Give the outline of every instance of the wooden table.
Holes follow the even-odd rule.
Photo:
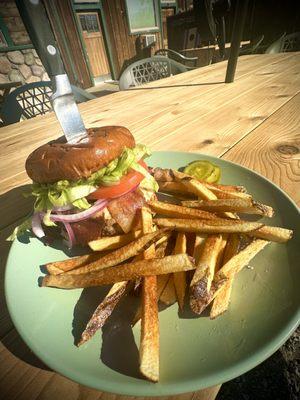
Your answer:
[[[127,126],[139,141],[149,145],[154,150],[178,150],[209,154],[239,163],[259,172],[277,184],[300,205],[300,193],[299,189],[300,173],[299,163],[300,145],[299,125],[300,121],[300,53],[284,53],[286,54],[244,56],[239,59],[235,83],[224,84],[226,63],[220,63],[155,82],[145,87],[117,93],[81,104],[80,108],[87,127],[114,124]],[[7,311],[2,289],[0,295],[0,335],[2,339],[0,371],[0,392],[5,399],[33,400],[60,399],[68,400],[81,399],[116,399],[115,395],[102,393],[79,385],[47,369],[30,351],[23,342],[14,328]],[[30,211],[31,202],[20,195],[29,181],[24,170],[24,162],[28,154],[39,145],[62,134],[54,114],[50,113],[0,129],[0,159],[1,205],[0,209],[1,247],[1,285],[3,290],[3,279],[4,267],[9,245],[4,239],[21,218]],[[204,391],[177,396],[181,400],[198,399],[214,399],[219,388],[215,387]]]

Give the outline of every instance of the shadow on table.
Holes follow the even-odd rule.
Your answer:
[[[206,86],[223,84],[226,82],[222,81],[218,81],[220,82],[210,82],[183,84],[175,84],[165,85],[154,87],[134,87],[127,90],[133,91],[131,90],[155,90],[159,89],[176,88],[176,87],[181,88],[187,87]]]
[[[18,225],[20,216],[30,212],[32,208],[32,200],[23,197],[22,193],[28,189],[28,185],[24,185],[11,190],[5,193],[0,196],[0,204],[6,206],[0,209],[0,220],[4,226],[7,219],[7,214],[10,214],[10,221],[17,221],[13,224],[12,224],[6,228],[2,228],[0,232],[1,253],[0,262],[0,300],[1,310],[0,335],[2,344],[15,356],[26,363],[45,370],[50,370],[43,362],[36,357],[22,339],[14,327],[7,308],[4,291],[4,278],[6,261],[12,243],[5,240],[13,231],[14,227]],[[16,197],[18,200],[17,207],[12,206],[14,205]],[[20,210],[22,210],[22,214],[20,214]]]

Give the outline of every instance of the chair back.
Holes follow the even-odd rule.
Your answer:
[[[119,81],[119,86],[120,90],[125,90],[131,87],[135,87],[143,84],[165,78],[169,76],[178,74],[179,73],[186,72],[187,68],[183,65],[167,57],[159,56],[155,56],[153,57],[146,58],[137,61],[127,67],[122,74]]]
[[[295,51],[299,51],[300,49],[300,32],[295,32],[285,36],[283,40],[283,46],[282,51],[284,52]]]
[[[274,42],[265,50],[265,54],[275,54],[279,53],[283,51],[284,41],[284,39],[286,35],[286,33],[284,33],[279,39]]]
[[[197,65],[198,59],[198,57],[189,57],[185,56],[178,52],[171,49],[165,48],[161,49],[158,49],[155,53],[155,55],[159,55],[168,57],[174,59],[174,60],[184,64],[185,65],[187,69],[195,69]],[[185,64],[188,62],[194,63],[193,64],[193,66],[189,66]]]
[[[50,100],[53,90],[51,81],[41,81],[23,85],[14,90],[5,97],[0,114],[4,124],[6,125],[20,121],[21,117],[28,119],[52,111],[52,108]],[[71,85],[75,100],[78,103],[84,102],[96,98],[95,96],[78,87]]]

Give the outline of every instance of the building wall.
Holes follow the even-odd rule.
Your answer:
[[[27,49],[5,52],[7,51],[0,51],[0,83],[13,82],[20,81],[24,84],[25,83],[37,82],[43,80],[50,80],[35,50],[31,48]],[[15,45],[25,45],[30,44],[30,40],[22,21],[15,3],[16,1],[8,0],[6,1],[1,1],[1,7],[0,14],[9,32],[9,34]]]
[[[108,29],[113,50],[113,57],[117,74],[119,76],[122,71],[130,64],[139,59],[151,56],[154,51],[162,47],[161,36],[160,32],[156,33],[156,43],[154,47],[145,49],[143,46],[141,35],[130,35],[127,20],[125,0],[103,0],[104,16]]]

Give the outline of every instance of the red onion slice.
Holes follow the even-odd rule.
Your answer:
[[[32,221],[32,230],[35,235],[39,238],[41,239],[41,238],[45,237],[45,235],[44,231],[42,227],[41,220],[41,213],[37,212],[33,214]]]
[[[68,236],[68,239],[64,241],[68,248],[70,249],[74,246],[76,242],[75,235],[71,226],[69,223],[63,222],[65,223],[63,223]]]
[[[65,222],[69,223],[81,221],[89,218],[95,213],[100,211],[105,208],[108,202],[107,200],[100,199],[93,206],[88,209],[78,213],[72,214],[62,214],[56,215],[58,214],[51,214],[49,218],[53,221],[61,222]]]

